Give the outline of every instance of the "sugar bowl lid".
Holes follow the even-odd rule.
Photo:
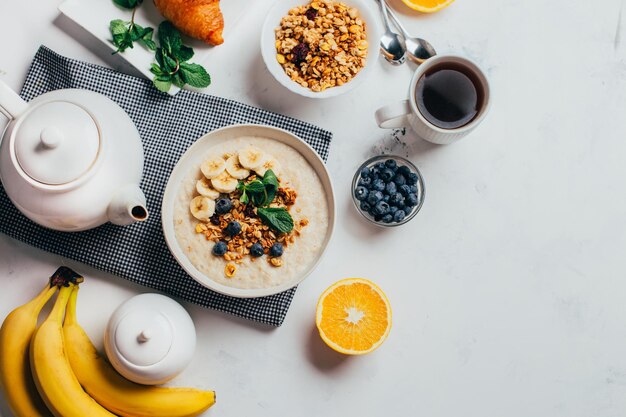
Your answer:
[[[23,171],[34,180],[40,183],[52,185],[66,184],[79,178],[95,163],[100,147],[100,134],[96,122],[86,110],[74,103],[62,101],[49,101],[34,107],[23,116],[13,133],[14,150],[17,162]]]
[[[184,369],[192,358],[195,349],[196,339],[195,328],[189,315],[182,306],[170,298],[157,294],[142,294],[127,300],[111,315],[105,334],[105,349],[111,363],[126,378],[142,384],[161,384],[174,377]]]

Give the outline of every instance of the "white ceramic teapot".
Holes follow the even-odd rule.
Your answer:
[[[9,198],[24,215],[42,226],[61,231],[80,231],[98,226],[108,221],[121,226],[147,219],[146,199],[139,187],[144,161],[141,139],[135,126],[127,114],[115,103],[103,95],[86,90],[67,89],[48,92],[27,103],[0,80],[0,111],[10,119],[0,142],[0,179]]]

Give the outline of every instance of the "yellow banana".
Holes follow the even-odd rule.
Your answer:
[[[29,346],[36,327],[38,315],[45,304],[54,294],[57,290],[57,286],[49,284],[31,301],[13,310],[5,319],[0,330],[0,385],[3,390],[10,409],[16,417],[42,417],[51,415],[38,393],[31,375],[29,357]]]
[[[196,416],[205,411],[215,403],[215,392],[189,388],[169,388],[139,385],[127,380],[118,374],[106,360],[99,354],[87,335],[77,322],[76,313],[76,303],[78,291],[77,285],[73,290],[68,303],[63,330],[65,345],[68,357],[73,370],[83,388],[99,403],[110,411],[120,416],[127,417],[189,417]]]
[[[48,317],[37,330],[31,342],[30,351],[30,360],[33,377],[38,390],[45,403],[56,417],[115,417],[111,413],[101,406],[83,390],[70,365],[64,345],[62,325],[63,318],[67,303],[73,290],[74,284],[62,287],[52,310]]]

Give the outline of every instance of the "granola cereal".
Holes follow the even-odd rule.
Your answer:
[[[296,83],[315,92],[319,92],[331,87],[340,86],[350,81],[365,65],[367,55],[368,45],[365,22],[360,18],[358,10],[338,1],[322,0],[293,8],[281,19],[280,26],[275,29],[276,39],[277,60],[287,75]]]

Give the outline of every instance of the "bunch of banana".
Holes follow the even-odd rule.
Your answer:
[[[35,332],[38,317],[42,308],[61,286],[65,286],[69,282],[77,283],[82,281],[82,277],[65,267],[60,267],[51,277],[42,291],[30,301],[12,311],[5,319],[0,330],[0,386],[3,390],[9,406],[15,417],[35,417],[51,415],[38,393],[31,376],[31,369],[29,357],[29,348],[32,337]]]
[[[253,171],[261,178],[270,168],[276,176],[280,175],[281,165],[276,159],[254,146],[247,146],[237,153],[230,155],[213,155],[204,160],[200,168],[204,177],[196,181],[196,189],[199,195],[192,199],[190,203],[190,211],[197,220],[208,222],[210,217],[215,213],[215,200],[219,198],[220,193],[230,193],[236,190],[240,180],[248,178]]]
[[[193,417],[208,409],[215,401],[215,392],[183,388],[166,388],[138,385],[124,379],[101,357],[76,320],[76,302],[78,287],[83,278],[68,268],[61,267],[50,280],[45,289],[30,302],[16,309],[7,316],[0,330],[0,381],[10,407],[16,417],[36,417],[53,415],[57,417],[95,417],[116,415],[131,417]],[[49,315],[39,328],[35,331],[38,314],[59,287],[59,294]]]

